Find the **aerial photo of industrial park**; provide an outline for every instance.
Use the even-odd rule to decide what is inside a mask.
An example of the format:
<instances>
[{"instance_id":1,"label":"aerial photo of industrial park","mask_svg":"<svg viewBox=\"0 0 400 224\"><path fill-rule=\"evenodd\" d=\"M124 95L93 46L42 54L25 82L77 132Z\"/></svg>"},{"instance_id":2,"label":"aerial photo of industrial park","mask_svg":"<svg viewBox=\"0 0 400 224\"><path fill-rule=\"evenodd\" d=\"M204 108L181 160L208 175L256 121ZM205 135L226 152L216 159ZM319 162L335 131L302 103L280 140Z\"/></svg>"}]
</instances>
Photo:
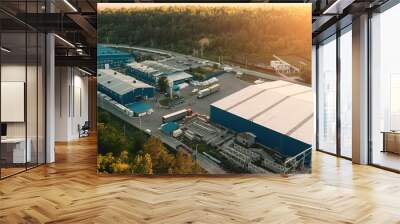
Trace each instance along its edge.
<instances>
[{"instance_id":1,"label":"aerial photo of industrial park","mask_svg":"<svg viewBox=\"0 0 400 224\"><path fill-rule=\"evenodd\" d=\"M227 174L294 174L310 172L313 129L313 97L311 83L311 5L275 4L183 3L99 3L97 60L98 148L97 169L99 173L118 173L138 175Z\"/></svg>"}]
</instances>

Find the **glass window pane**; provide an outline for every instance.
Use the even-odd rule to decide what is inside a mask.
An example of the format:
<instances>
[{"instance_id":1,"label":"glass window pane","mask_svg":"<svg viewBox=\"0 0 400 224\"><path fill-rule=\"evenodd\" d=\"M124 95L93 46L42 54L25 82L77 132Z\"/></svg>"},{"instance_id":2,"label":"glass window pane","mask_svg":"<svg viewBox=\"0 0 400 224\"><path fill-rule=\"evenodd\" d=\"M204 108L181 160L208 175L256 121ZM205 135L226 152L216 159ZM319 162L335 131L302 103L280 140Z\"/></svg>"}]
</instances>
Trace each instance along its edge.
<instances>
[{"instance_id":1,"label":"glass window pane","mask_svg":"<svg viewBox=\"0 0 400 224\"><path fill-rule=\"evenodd\" d=\"M37 139L38 126L37 111L37 91L38 69L37 65L38 61L38 51L37 47L38 43L38 37L36 32L30 32L26 34L28 39L27 44L28 51L27 72L26 88L27 93L26 97L27 109L27 141L29 145L28 150L30 149L31 153L29 155L30 157L27 164L28 168L33 167L37 165L37 158L38 156L37 152L38 148Z\"/></svg>"},{"instance_id":2,"label":"glass window pane","mask_svg":"<svg viewBox=\"0 0 400 224\"><path fill-rule=\"evenodd\" d=\"M0 110L2 115L1 119L2 125L2 140L0 146L0 177L2 178L25 170L45 161L45 71L44 67L45 63L45 35L27 26L22 22L0 11L0 30L1 58L0 62L1 70L1 93L2 93ZM24 16L24 13L44 13L45 0L39 1L0 1L0 7L19 16ZM3 99L5 96L9 101Z\"/></svg>"},{"instance_id":3,"label":"glass window pane","mask_svg":"<svg viewBox=\"0 0 400 224\"><path fill-rule=\"evenodd\" d=\"M340 105L341 137L340 135L341 143L341 155L350 158L352 157L352 34L351 30L350 30L340 36L340 70L341 68L340 77Z\"/></svg>"},{"instance_id":4,"label":"glass window pane","mask_svg":"<svg viewBox=\"0 0 400 224\"><path fill-rule=\"evenodd\" d=\"M319 149L332 153L336 153L336 42L335 37L331 37L329 41L320 45L318 49L318 114L318 145Z\"/></svg>"},{"instance_id":5,"label":"glass window pane","mask_svg":"<svg viewBox=\"0 0 400 224\"><path fill-rule=\"evenodd\" d=\"M398 27L398 21L400 21L400 4L399 4L380 14L374 15L372 19L372 50L372 54L371 101L371 119L372 123L371 127L372 139L372 163L400 171L400 120L399 116L400 108L400 73L399 58L400 46L399 42L400 38L400 34L395 27Z\"/></svg>"},{"instance_id":6,"label":"glass window pane","mask_svg":"<svg viewBox=\"0 0 400 224\"><path fill-rule=\"evenodd\" d=\"M26 150L26 131L25 108L26 74L26 32L3 32L1 35L1 46L7 50L1 50L2 57L1 58L1 119L3 130L1 144L1 168L2 178L25 170L26 161L30 159L29 151Z\"/></svg>"}]
</instances>

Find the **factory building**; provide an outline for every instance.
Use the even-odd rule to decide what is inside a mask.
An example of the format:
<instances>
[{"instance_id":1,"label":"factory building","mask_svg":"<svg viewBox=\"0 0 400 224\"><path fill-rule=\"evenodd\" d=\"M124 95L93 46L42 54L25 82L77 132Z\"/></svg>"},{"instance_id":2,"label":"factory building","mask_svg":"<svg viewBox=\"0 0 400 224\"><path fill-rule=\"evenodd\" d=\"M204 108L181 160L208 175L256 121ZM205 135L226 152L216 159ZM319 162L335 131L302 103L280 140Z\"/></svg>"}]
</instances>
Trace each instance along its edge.
<instances>
[{"instance_id":1,"label":"factory building","mask_svg":"<svg viewBox=\"0 0 400 224\"><path fill-rule=\"evenodd\" d=\"M131 76L142 81L151 85L155 86L159 78L163 77L167 77L169 82L173 82L173 85L177 85L187 81L192 80L192 75L189 74L181 70L165 64L155 61L144 61L139 63L135 62L127 64L127 73Z\"/></svg>"},{"instance_id":2,"label":"factory building","mask_svg":"<svg viewBox=\"0 0 400 224\"><path fill-rule=\"evenodd\" d=\"M249 132L256 136L256 142L261 144L288 157L294 156L311 147L313 132L313 101L312 88L284 81L273 81L247 87L210 105L210 117L211 121L230 129L238 133L245 132Z\"/></svg>"},{"instance_id":3,"label":"factory building","mask_svg":"<svg viewBox=\"0 0 400 224\"><path fill-rule=\"evenodd\" d=\"M185 82L191 81L193 78L193 76L187 73L182 71L178 71L168 75L167 78L169 83L173 83L173 85L177 85L181 84Z\"/></svg>"},{"instance_id":4,"label":"factory building","mask_svg":"<svg viewBox=\"0 0 400 224\"><path fill-rule=\"evenodd\" d=\"M120 51L115 49L116 48L107 47L103 45L98 45L97 50L97 67L98 69L102 69L106 68L107 63L108 64L108 68L114 68L123 66L128 63L132 61L133 59L131 55L125 52Z\"/></svg>"},{"instance_id":5,"label":"factory building","mask_svg":"<svg viewBox=\"0 0 400 224\"><path fill-rule=\"evenodd\" d=\"M154 97L155 88L145 83L135 79L131 77L115 71L111 69L98 69L98 90L112 98L114 100L123 105L129 104L140 100L144 98L150 98Z\"/></svg>"}]
</instances>

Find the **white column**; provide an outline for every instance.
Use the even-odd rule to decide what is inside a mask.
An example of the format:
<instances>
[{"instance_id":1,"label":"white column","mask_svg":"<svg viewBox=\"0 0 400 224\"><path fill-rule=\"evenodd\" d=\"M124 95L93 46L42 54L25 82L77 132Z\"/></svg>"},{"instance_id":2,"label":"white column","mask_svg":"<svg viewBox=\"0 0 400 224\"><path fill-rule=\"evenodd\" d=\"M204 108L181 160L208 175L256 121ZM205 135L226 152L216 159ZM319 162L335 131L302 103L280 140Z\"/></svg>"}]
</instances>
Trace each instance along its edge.
<instances>
[{"instance_id":1,"label":"white column","mask_svg":"<svg viewBox=\"0 0 400 224\"><path fill-rule=\"evenodd\" d=\"M56 74L55 81L55 130L55 141L69 141L70 137L71 115L72 111L70 106L72 98L71 95L71 87L72 80L71 82L72 76L71 67L55 67Z\"/></svg>"},{"instance_id":2,"label":"white column","mask_svg":"<svg viewBox=\"0 0 400 224\"><path fill-rule=\"evenodd\" d=\"M352 29L352 53L353 51L352 59L353 68L352 90L353 97L352 104L352 159L354 163L361 164L368 164L368 15L361 15L361 16L353 20Z\"/></svg>"},{"instance_id":3,"label":"white column","mask_svg":"<svg viewBox=\"0 0 400 224\"><path fill-rule=\"evenodd\" d=\"M55 129L55 43L53 34L47 34L46 39L47 50L46 55L46 60L47 64L46 71L46 113L46 155L46 163L51 163L55 161L55 147L54 143Z\"/></svg>"}]
</instances>

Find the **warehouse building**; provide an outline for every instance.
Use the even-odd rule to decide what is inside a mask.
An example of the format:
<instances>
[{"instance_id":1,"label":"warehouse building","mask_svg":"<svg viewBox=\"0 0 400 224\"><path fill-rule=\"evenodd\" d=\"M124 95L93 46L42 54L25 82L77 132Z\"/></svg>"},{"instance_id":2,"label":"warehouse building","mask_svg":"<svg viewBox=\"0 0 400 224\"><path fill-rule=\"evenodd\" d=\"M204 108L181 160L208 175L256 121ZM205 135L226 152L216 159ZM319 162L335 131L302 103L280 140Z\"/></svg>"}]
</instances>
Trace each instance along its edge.
<instances>
[{"instance_id":1,"label":"warehouse building","mask_svg":"<svg viewBox=\"0 0 400 224\"><path fill-rule=\"evenodd\" d=\"M193 80L193 76L187 73L182 71L178 71L168 75L167 78L169 83L173 83L173 85L178 85L183 83L186 82Z\"/></svg>"},{"instance_id":2,"label":"warehouse building","mask_svg":"<svg viewBox=\"0 0 400 224\"><path fill-rule=\"evenodd\" d=\"M155 86L159 78L164 77L168 78L169 82L173 82L174 85L177 85L187 81L192 80L192 75L189 74L181 70L168 65L163 64L156 61L144 61L140 63L135 62L127 64L127 73L131 76L142 81L151 85Z\"/></svg>"},{"instance_id":3,"label":"warehouse building","mask_svg":"<svg viewBox=\"0 0 400 224\"><path fill-rule=\"evenodd\" d=\"M133 60L132 56L128 53L117 50L115 48L107 47L103 45L98 45L97 50L97 67L98 69L102 69L106 68L106 64L108 64L108 68L114 68L123 66Z\"/></svg>"},{"instance_id":4,"label":"warehouse building","mask_svg":"<svg viewBox=\"0 0 400 224\"><path fill-rule=\"evenodd\" d=\"M256 142L282 154L288 156L294 156L311 147L313 132L313 101L312 88L283 81L275 81L249 86L210 105L210 118L212 122L219 124L238 133L245 132L253 133L256 137Z\"/></svg>"},{"instance_id":5,"label":"warehouse building","mask_svg":"<svg viewBox=\"0 0 400 224\"><path fill-rule=\"evenodd\" d=\"M162 72L147 66L141 63L133 62L128 64L127 65L127 74L135 78L151 85L155 85L156 81L161 77L162 73Z\"/></svg>"},{"instance_id":6,"label":"warehouse building","mask_svg":"<svg viewBox=\"0 0 400 224\"><path fill-rule=\"evenodd\" d=\"M147 84L135 79L131 77L115 71L111 69L98 69L98 90L112 98L114 100L123 105L126 105L140 100L144 98L150 98L154 97L155 88Z\"/></svg>"}]
</instances>

